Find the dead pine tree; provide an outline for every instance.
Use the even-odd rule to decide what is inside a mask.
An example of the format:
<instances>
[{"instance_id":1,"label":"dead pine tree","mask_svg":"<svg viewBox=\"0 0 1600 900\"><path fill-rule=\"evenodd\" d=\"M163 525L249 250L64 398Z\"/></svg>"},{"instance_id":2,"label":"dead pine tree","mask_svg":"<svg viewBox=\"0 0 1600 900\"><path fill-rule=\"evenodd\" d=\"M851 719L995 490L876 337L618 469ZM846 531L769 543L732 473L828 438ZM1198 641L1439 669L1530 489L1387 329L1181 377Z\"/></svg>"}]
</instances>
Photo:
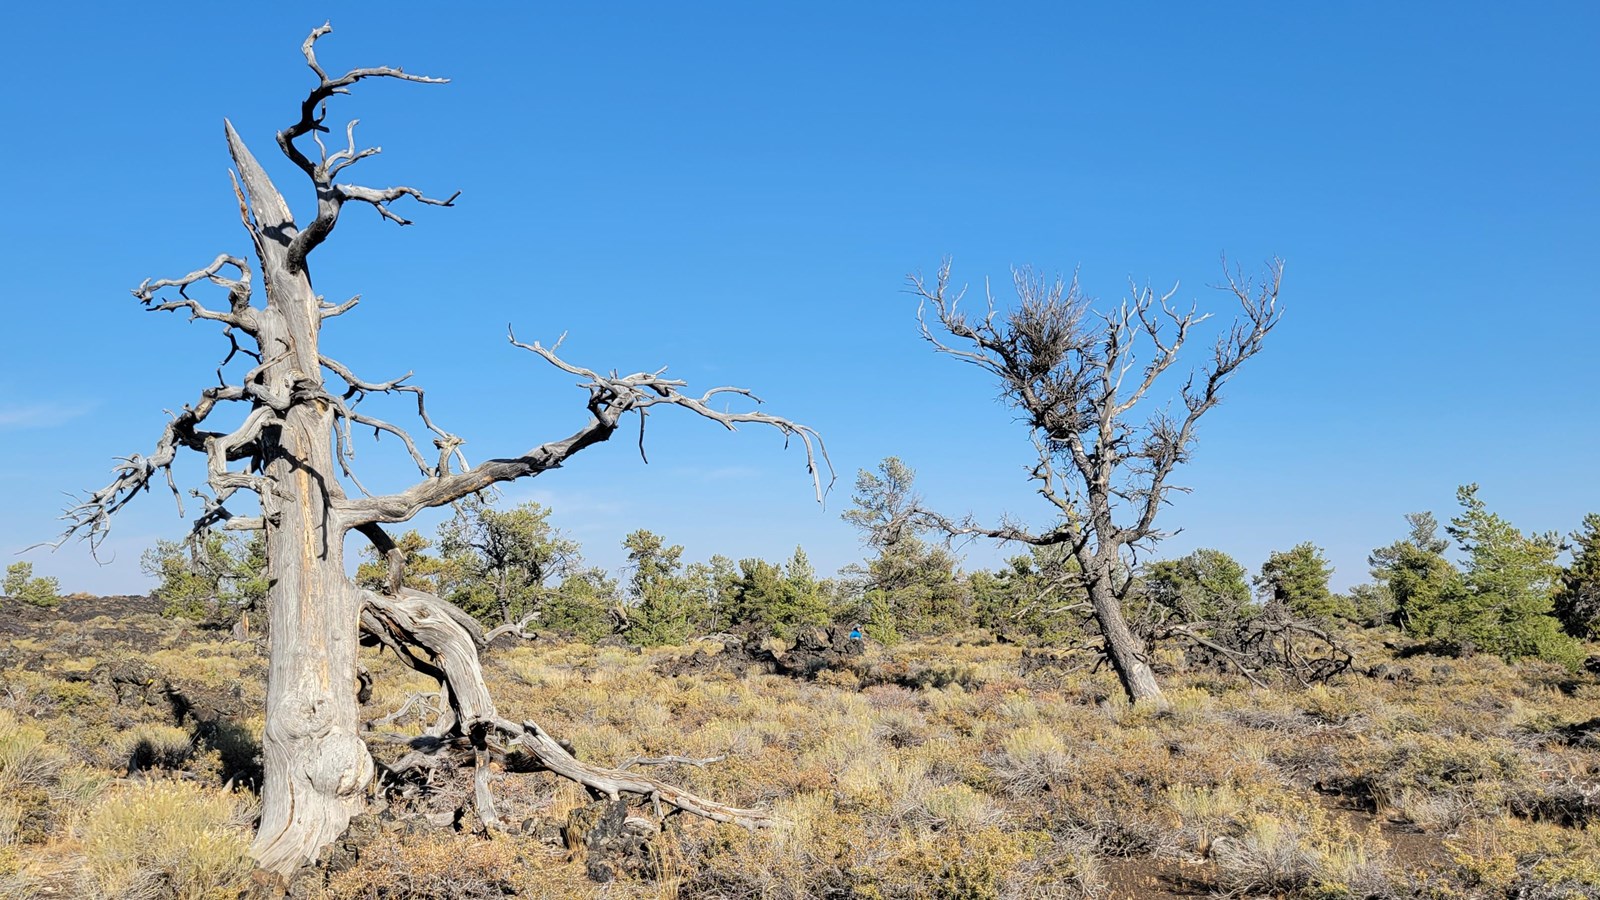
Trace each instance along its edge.
<instances>
[{"instance_id":1,"label":"dead pine tree","mask_svg":"<svg viewBox=\"0 0 1600 900\"><path fill-rule=\"evenodd\" d=\"M1065 546L1077 562L1081 583L1104 641L1104 650L1130 700L1164 703L1162 692L1139 638L1129 627L1121 607L1132 586L1137 555L1162 537L1154 523L1170 492L1185 490L1169 480L1175 468L1189 459L1198 421L1221 401L1221 389L1244 362L1256 354L1282 316L1278 301L1283 261L1273 260L1260 280L1249 280L1225 265L1224 291L1237 300L1242 314L1214 344L1210 363L1190 375L1179 392L1176 413L1166 406L1144 413L1150 392L1179 359L1192 329L1210 317L1192 305L1186 310L1170 304L1177 288L1164 294L1135 286L1121 304L1099 312L1076 280L1044 279L1024 269L1013 272L1017 303L1004 314L991 294L981 316L969 316L958 308L964 291L952 288L949 261L943 263L933 284L911 275L908 288L922 300L919 315L923 336L939 351L978 367L999 381L1004 399L1027 425L1038 455L1029 475L1037 491L1052 507L1057 525L1044 531L1006 522L990 526L921 508L910 514L952 537L975 536L1040 546Z\"/></svg>"},{"instance_id":2,"label":"dead pine tree","mask_svg":"<svg viewBox=\"0 0 1600 900\"><path fill-rule=\"evenodd\" d=\"M146 281L133 292L146 307L219 323L243 372L235 381L204 389L169 421L151 453L123 458L112 481L67 511L68 532L98 546L115 512L160 478L183 503L170 468L181 449L205 455L209 491L191 491L204 504L194 527L264 531L268 558L270 640L261 817L252 852L261 868L287 877L340 835L364 805L375 764L362 735L358 698L358 643L379 643L441 683L448 707L428 731L438 745L470 743L477 763L475 810L485 828L499 824L489 790L489 760L516 744L550 770L613 798L626 792L715 820L753 826L766 823L765 813L718 804L635 772L580 763L534 723L503 719L485 685L479 658L485 636L473 618L436 596L402 587L403 557L383 528L513 479L538 476L615 433L625 415L678 406L732 429L743 422L772 427L802 443L820 500L825 451L812 429L763 412L714 409L728 399L759 402L746 390L723 386L695 396L660 371L621 376L572 365L557 355L559 347L510 341L573 377L587 390L587 422L572 432L516 454L467 465L458 437L436 425L409 376L378 382L358 375L321 348L321 325L357 305L328 303L315 292L307 263L331 236L347 203L372 208L387 221L410 224L390 206L398 201L449 207L455 198L435 199L412 187L372 188L342 180L347 171L379 150L357 146L352 121L332 151L323 143L327 101L369 78L444 84L390 67L358 68L331 78L316 59L316 42L332 30L327 24L312 31L301 48L316 81L291 124L276 134L277 145L310 184L316 215L303 226L230 122L224 125L240 219L254 247L254 261L226 254L183 277ZM369 495L352 470L351 427L370 428L396 438L420 473L420 481L394 494ZM438 453L427 457L407 429L363 412L357 402L375 393L410 394ZM391 563L388 589L361 590L345 570L345 541L352 531L369 540ZM212 430L212 413L232 406L243 422L231 431ZM225 293L225 302L205 305L189 293L206 283ZM235 515L228 504L253 495L254 502Z\"/></svg>"}]
</instances>

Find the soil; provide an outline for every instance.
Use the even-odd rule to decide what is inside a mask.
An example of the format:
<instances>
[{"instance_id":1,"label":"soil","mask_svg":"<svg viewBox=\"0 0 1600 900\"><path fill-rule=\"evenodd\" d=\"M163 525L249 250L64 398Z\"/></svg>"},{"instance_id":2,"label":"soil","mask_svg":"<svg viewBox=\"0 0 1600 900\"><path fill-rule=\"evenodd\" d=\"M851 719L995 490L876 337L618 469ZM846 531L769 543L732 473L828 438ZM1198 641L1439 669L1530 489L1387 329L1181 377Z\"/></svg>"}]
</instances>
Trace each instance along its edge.
<instances>
[{"instance_id":1,"label":"soil","mask_svg":"<svg viewBox=\"0 0 1600 900\"><path fill-rule=\"evenodd\" d=\"M1214 867L1209 863L1189 863L1173 860L1142 858L1105 860L1104 867L1107 900L1164 900L1213 896Z\"/></svg>"}]
</instances>

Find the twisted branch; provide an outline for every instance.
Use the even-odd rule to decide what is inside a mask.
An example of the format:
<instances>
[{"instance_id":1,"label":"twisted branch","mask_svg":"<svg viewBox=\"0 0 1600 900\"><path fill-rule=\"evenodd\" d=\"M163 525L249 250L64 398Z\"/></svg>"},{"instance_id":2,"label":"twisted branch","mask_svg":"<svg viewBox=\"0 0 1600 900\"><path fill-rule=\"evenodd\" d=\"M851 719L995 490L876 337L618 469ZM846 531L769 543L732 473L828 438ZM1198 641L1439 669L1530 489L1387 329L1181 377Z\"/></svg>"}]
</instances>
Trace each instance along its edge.
<instances>
[{"instance_id":1,"label":"twisted branch","mask_svg":"<svg viewBox=\"0 0 1600 900\"><path fill-rule=\"evenodd\" d=\"M176 279L145 280L131 292L150 311L171 311L188 308L192 320L197 318L223 322L255 335L255 321L250 313L251 283L251 269L245 260L225 253L219 255L209 265ZM223 312L209 309L187 295L187 288L204 280L228 290L230 310ZM181 299L158 302L157 292L175 286ZM239 273L238 278L227 278L221 274L223 267L231 267Z\"/></svg>"},{"instance_id":2,"label":"twisted branch","mask_svg":"<svg viewBox=\"0 0 1600 900\"><path fill-rule=\"evenodd\" d=\"M413 75L393 67L369 67L352 69L338 78L330 78L316 59L315 42L333 30L327 22L310 33L301 48L308 65L320 80L301 103L300 119L276 134L277 143L286 156L310 178L317 191L318 210L315 218L304 230L293 236L287 254L287 264L291 272L301 270L310 252L327 238L335 226L343 204L351 200L369 203L385 218L404 226L411 222L395 213L388 206L395 200L408 196L427 205L452 206L460 191L443 200L428 197L416 188L403 186L380 189L334 183L334 178L347 168L382 151L379 147L357 149L353 131L360 120L353 120L346 125L347 148L329 154L318 133L326 133L326 103L333 95L348 94L352 85L369 78L389 78L423 84L445 84L449 79ZM295 144L296 140L310 133L318 148L318 159L315 163Z\"/></svg>"},{"instance_id":3,"label":"twisted branch","mask_svg":"<svg viewBox=\"0 0 1600 900\"><path fill-rule=\"evenodd\" d=\"M159 472L163 474L178 506L179 514L183 514L182 497L170 470L178 449L183 447L207 454L211 472L215 477L220 462L223 473L212 487L230 494L241 487L256 487L256 483L250 476L234 476L226 472L225 462L253 456L262 420L253 414L232 436L199 428L218 403L249 401L249 395L243 387L225 385L206 389L194 405L187 405L168 422L150 455L135 454L119 458L112 481L65 510L60 518L70 523L58 540L43 545L57 548L75 536L88 542L93 554L109 532L111 517L141 491L146 491Z\"/></svg>"},{"instance_id":4,"label":"twisted branch","mask_svg":"<svg viewBox=\"0 0 1600 900\"><path fill-rule=\"evenodd\" d=\"M821 480L819 462L828 467L830 487L835 474L822 440L815 430L787 419L757 411L738 412L713 409L710 403L720 395L736 395L760 402L749 390L730 386L716 387L696 397L683 394L684 381L662 377L664 370L625 376L605 375L568 363L556 354L560 341L551 347L520 342L508 331L510 344L538 355L563 371L584 378L579 386L588 389L591 420L566 438L541 444L514 458L490 459L459 473L450 473L443 465L434 476L400 493L340 502L338 510L349 528L369 523L406 521L424 509L441 506L478 492L497 483L537 475L561 465L580 450L611 438L625 413L646 411L660 405L681 406L730 430L747 423L769 426L802 443L818 501L824 497L826 488ZM448 436L436 442L444 455L455 451Z\"/></svg>"},{"instance_id":5,"label":"twisted branch","mask_svg":"<svg viewBox=\"0 0 1600 900\"><path fill-rule=\"evenodd\" d=\"M638 795L714 821L737 824L752 828L774 824L769 814L761 810L732 807L710 801L649 776L627 771L628 766L674 762L701 765L714 761L675 757L631 759L621 767L613 769L582 763L533 721L517 723L500 716L484 680L478 654L481 632L474 633L475 622L448 603L423 592L405 589L396 597L363 590L363 629L399 652L403 647L402 661L437 678L453 712L448 728L433 735L442 738L452 734L470 738L475 763L474 804L480 820L487 828L497 828L499 821L488 789L490 752L496 749L490 736L503 736L523 748L549 770L616 800L623 793ZM424 663L408 650L412 646L422 648L435 662Z\"/></svg>"},{"instance_id":6,"label":"twisted branch","mask_svg":"<svg viewBox=\"0 0 1600 900\"><path fill-rule=\"evenodd\" d=\"M374 429L374 436L386 431L399 438L423 476L431 478L449 473L449 460L454 458L463 470L470 468L459 448L464 442L460 437L437 426L426 409L425 391L420 387L403 383L414 374L410 372L386 382L370 382L359 377L347 366L327 356L320 356L320 363L344 381L347 387L342 399L330 398L343 425L339 433L339 460L347 475L355 480L346 463L355 455L348 438L348 423L352 421ZM435 446L442 450L437 466L430 466L419 450L413 438L405 429L380 419L356 412L354 407L369 393L393 393L398 392L411 393L416 397L417 414L427 429L436 435Z\"/></svg>"}]
</instances>

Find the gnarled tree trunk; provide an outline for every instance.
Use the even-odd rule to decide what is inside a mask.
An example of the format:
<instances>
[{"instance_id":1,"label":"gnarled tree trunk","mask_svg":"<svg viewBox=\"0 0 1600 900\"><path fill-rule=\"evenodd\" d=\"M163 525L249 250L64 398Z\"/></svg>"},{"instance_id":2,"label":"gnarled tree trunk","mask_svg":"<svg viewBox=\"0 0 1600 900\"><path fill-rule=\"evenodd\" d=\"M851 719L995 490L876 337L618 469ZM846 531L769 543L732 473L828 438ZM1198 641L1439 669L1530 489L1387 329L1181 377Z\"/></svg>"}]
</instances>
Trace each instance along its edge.
<instances>
[{"instance_id":1,"label":"gnarled tree trunk","mask_svg":"<svg viewBox=\"0 0 1600 900\"><path fill-rule=\"evenodd\" d=\"M344 570L344 530L332 506L341 491L333 452L336 422L332 403L317 396L325 393L318 343L322 311L303 261L292 265L288 250L297 231L286 201L229 123L226 136L249 206L252 232L267 292L266 308L261 313L262 366L256 376L272 397L290 400L279 425L263 429L260 441L263 474L271 488L262 495L269 575L270 656L263 750L264 784L261 823L252 852L263 868L286 873L310 858L344 831L351 817L363 809L366 788L374 773L373 761L363 740L355 689L361 600Z\"/></svg>"},{"instance_id":2,"label":"gnarled tree trunk","mask_svg":"<svg viewBox=\"0 0 1600 900\"><path fill-rule=\"evenodd\" d=\"M1129 698L1134 702L1165 703L1165 698L1153 671L1145 656L1146 650L1141 640L1130 628L1123 613L1120 600L1108 581L1102 578L1089 581L1088 592L1091 606L1105 642L1105 653Z\"/></svg>"},{"instance_id":3,"label":"gnarled tree trunk","mask_svg":"<svg viewBox=\"0 0 1600 900\"><path fill-rule=\"evenodd\" d=\"M332 30L327 24L312 31L301 50L319 82L302 103L298 120L277 135L278 148L312 181L317 214L302 230L283 197L231 125L225 127L242 222L251 236L267 297L258 304L249 261L225 254L183 278L145 281L134 293L147 307L222 323L232 349L223 367L242 353L257 362L237 383L208 388L170 420L152 454L125 456L112 482L69 510L66 538L77 534L98 547L114 513L163 474L183 508L171 467L179 448L205 455L210 496L195 490L206 508L193 527L265 531L268 561L270 638L261 823L252 851L262 868L286 877L316 858L362 808L375 769L359 721L357 648L363 634L394 650L404 662L439 679L450 707L429 732L469 739L477 769L475 800L478 817L487 829L499 825L489 790L489 761L515 742L552 771L613 797L628 792L718 821L754 826L768 822L765 813L716 804L645 776L578 762L534 724L501 719L481 674L482 631L466 613L431 595L403 589L403 557L381 527L473 495L500 482L540 475L616 432L622 416L660 406L679 406L731 429L745 422L772 427L803 444L820 501L823 489L815 455L828 459L814 431L778 416L713 408L729 395L754 399L745 390L723 386L696 397L682 392L685 383L650 372L606 375L567 363L551 347L510 341L584 381L589 421L570 434L470 468L459 450L462 440L434 425L408 376L381 383L363 379L319 348L321 322L354 308L356 299L335 306L314 294L306 258L331 235L345 202L369 205L391 222L410 224L388 208L398 199L449 207L411 187L368 188L335 180L343 170L379 151L355 147L352 122L346 129L347 147L332 152L318 139L315 161L295 143L306 135L325 131L326 101L368 77L442 84L392 68L360 68L331 79L317 62L314 44ZM395 436L423 477L400 493L350 498L341 485L346 481L366 494L350 465L349 427L353 423ZM419 417L441 451L436 464L424 458L406 429L355 410L357 400L371 392L414 394ZM390 559L390 584L384 593L358 590L344 571L344 537L356 529ZM242 403L250 409L239 428L227 434L206 430L208 415L221 403ZM208 308L185 291L207 282L227 290L228 310ZM259 496L261 516L235 516L225 503L242 489ZM344 389L330 394L326 377L338 378Z\"/></svg>"}]
</instances>

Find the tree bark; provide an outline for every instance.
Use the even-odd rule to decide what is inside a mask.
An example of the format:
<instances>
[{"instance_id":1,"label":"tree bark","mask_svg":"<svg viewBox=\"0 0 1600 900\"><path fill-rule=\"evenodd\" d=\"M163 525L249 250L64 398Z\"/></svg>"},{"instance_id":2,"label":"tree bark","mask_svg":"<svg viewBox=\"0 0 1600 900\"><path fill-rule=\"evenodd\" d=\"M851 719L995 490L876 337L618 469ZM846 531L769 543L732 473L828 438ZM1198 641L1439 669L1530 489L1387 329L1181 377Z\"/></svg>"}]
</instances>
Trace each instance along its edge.
<instances>
[{"instance_id":1,"label":"tree bark","mask_svg":"<svg viewBox=\"0 0 1600 900\"><path fill-rule=\"evenodd\" d=\"M292 399L279 424L267 427L261 437L263 472L268 488L261 496L268 558L270 639L268 688L263 747L262 817L252 852L261 868L287 876L335 839L362 808L375 767L362 739L355 687L361 598L344 571L344 529L331 505L342 492L333 455L335 421L332 403L317 396L323 390L318 342L321 314L306 268L291 261L289 249L297 230L286 202L229 123L226 135L247 199L267 297L259 336L264 358L257 380L268 396Z\"/></svg>"},{"instance_id":2,"label":"tree bark","mask_svg":"<svg viewBox=\"0 0 1600 900\"><path fill-rule=\"evenodd\" d=\"M1089 596L1096 620L1100 627L1106 644L1106 652L1124 690L1132 701L1165 705L1165 698L1153 671L1145 658L1145 646L1129 627L1123 614L1120 601L1105 578L1096 578L1089 583Z\"/></svg>"},{"instance_id":3,"label":"tree bark","mask_svg":"<svg viewBox=\"0 0 1600 900\"><path fill-rule=\"evenodd\" d=\"M296 138L324 130L325 102L367 77L443 83L388 67L360 68L330 79L315 58L314 43L332 30L327 24L313 30L301 49L320 82L301 105L301 119L277 135L279 147L316 187L317 213L302 231L267 173L228 123L226 138L236 169L240 216L253 241L266 302L257 304L250 263L227 253L184 277L144 281L133 293L146 307L223 323L231 348L223 368L241 352L257 362L238 383L211 387L171 418L152 453L121 457L111 482L66 511L70 525L61 540L77 535L98 547L115 512L164 474L182 513L182 496L170 468L180 448L205 455L210 494L193 491L205 508L193 524L196 534L214 527L265 531L270 635L261 820L252 852L262 869L287 878L318 855L364 806L375 766L361 735L358 646L363 630L414 667L438 678L450 707L428 733L470 738L477 770L474 803L486 829L499 824L490 793L490 762L502 737L523 746L553 771L610 796L629 792L707 818L754 827L772 823L766 813L716 804L651 778L578 762L535 725L500 719L484 682L479 655L486 645L481 627L460 609L429 594L403 588L404 556L381 527L514 479L537 476L616 432L621 417L661 406L678 406L733 430L742 423L772 427L802 443L819 502L824 492L817 457L827 463L827 451L812 428L764 412L727 410L722 403L731 394L760 403L748 390L722 385L695 397L661 371L606 375L568 363L552 347L509 341L584 381L590 420L568 436L469 467L456 436L437 427L425 411L422 388L404 383L410 374L387 382L367 381L319 351L320 322L354 308L357 298L335 305L315 295L307 267L308 255L330 235L344 202L366 203L391 222L410 224L388 206L403 197L432 206L451 206L410 187L371 188L334 181L342 169L379 151L355 148L352 122L346 129L347 148L331 151L318 139L316 162L295 145ZM350 467L349 426L354 423L397 436L423 480L396 494L349 499L340 478L366 493ZM440 453L436 466L423 457L407 430L353 409L369 393L411 393ZM389 562L390 584L382 594L357 589L344 570L344 536L359 529ZM225 434L207 429L207 416L221 403L239 403L250 409L236 430ZM211 309L184 291L203 282L227 289L228 310ZM241 489L259 496L260 516L235 516L224 504ZM506 573L501 573L500 601L508 621L511 601ZM343 383L341 397L328 393L323 370ZM255 351L239 342L240 333L255 341Z\"/></svg>"},{"instance_id":4,"label":"tree bark","mask_svg":"<svg viewBox=\"0 0 1600 900\"><path fill-rule=\"evenodd\" d=\"M361 606L358 593L343 572L343 534L318 513L320 504L306 499L322 493L311 471L301 468L290 476L302 500L288 508L277 526L268 527L271 637L263 754L264 774L261 821L252 851L261 868L287 875L301 864L315 859L321 848L339 836L365 803L365 789L373 776L373 763L362 738L356 690L358 627ZM298 437L315 438L309 430Z\"/></svg>"}]
</instances>

